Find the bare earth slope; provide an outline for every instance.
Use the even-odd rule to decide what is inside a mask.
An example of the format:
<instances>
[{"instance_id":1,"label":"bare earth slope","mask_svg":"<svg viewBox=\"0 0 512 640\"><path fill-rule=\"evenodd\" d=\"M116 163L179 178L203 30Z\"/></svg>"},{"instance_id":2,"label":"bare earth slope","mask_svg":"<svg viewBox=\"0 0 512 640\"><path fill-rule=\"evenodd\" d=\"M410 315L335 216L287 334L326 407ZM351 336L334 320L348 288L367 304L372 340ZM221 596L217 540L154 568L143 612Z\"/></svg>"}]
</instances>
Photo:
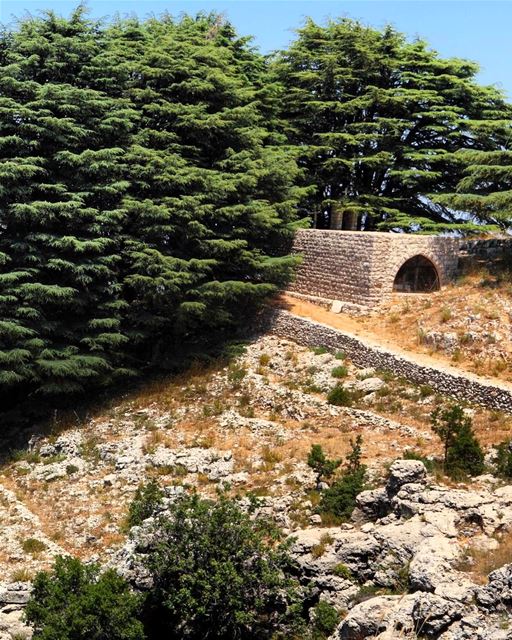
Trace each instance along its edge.
<instances>
[{"instance_id":1,"label":"bare earth slope","mask_svg":"<svg viewBox=\"0 0 512 640\"><path fill-rule=\"evenodd\" d=\"M376 519L372 505L383 500L372 494L361 497L358 521L334 528L313 512L319 498L314 475L305 462L312 444L320 443L330 457L345 457L355 434L364 436L364 457L373 486L383 485L390 464L409 448L426 456L440 454L440 445L430 428L430 412L446 401L426 386L418 387L383 372L357 368L340 355L310 350L269 334L255 339L238 358L204 369L198 366L180 377L149 385L139 392L117 399L113 406L80 424L59 424L50 435L34 439L0 470L0 568L4 581L0 586L0 640L10 640L12 632L30 634L18 622L33 573L50 565L55 555L64 553L112 564L122 572L131 547L123 526L130 501L141 481L156 477L171 496L190 487L212 496L220 485L233 493L252 493L261 499L261 510L275 517L284 530L299 536L295 553L308 581L313 577L322 595L342 612L350 611L342 638L374 637L368 629L361 635L361 621L374 619L366 610L354 621L369 594L385 618L404 617L413 628L421 617L423 591L442 599L435 606L449 608L445 616L450 624L458 624L461 599L468 602L467 615L479 620L483 610L471 608L476 589L487 582L487 573L511 560L512 497L508 486L488 475L458 487L442 478L425 480L422 464L408 460L397 482L411 487L401 494L386 493L388 516ZM511 416L467 406L478 435L493 460L493 444L511 437ZM408 572L413 566L414 594L408 614L394 600L381 602L378 598L397 598L397 576ZM346 387L357 392L353 407L333 406L327 402L327 394L340 379ZM489 629L512 619L490 595ZM437 631L427 636L444 640L471 640L480 636L457 635L443 636ZM346 565L352 578L342 578L335 572L340 563ZM439 583L427 569L432 565L443 580ZM386 614L390 601L398 612ZM486 640L502 639L488 632Z\"/></svg>"}]
</instances>

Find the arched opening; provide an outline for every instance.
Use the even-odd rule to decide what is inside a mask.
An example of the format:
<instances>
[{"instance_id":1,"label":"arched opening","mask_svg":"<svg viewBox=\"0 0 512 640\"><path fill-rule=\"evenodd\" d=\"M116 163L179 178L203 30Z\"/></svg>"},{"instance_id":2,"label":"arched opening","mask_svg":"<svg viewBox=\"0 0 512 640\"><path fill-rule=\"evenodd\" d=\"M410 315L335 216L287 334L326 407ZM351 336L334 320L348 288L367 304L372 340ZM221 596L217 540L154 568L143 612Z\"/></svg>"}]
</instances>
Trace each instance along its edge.
<instances>
[{"instance_id":1,"label":"arched opening","mask_svg":"<svg viewBox=\"0 0 512 640\"><path fill-rule=\"evenodd\" d=\"M393 290L399 292L430 292L440 290L440 285L439 276L436 268L430 260L423 256L417 255L407 260L400 268L394 280Z\"/></svg>"}]
</instances>

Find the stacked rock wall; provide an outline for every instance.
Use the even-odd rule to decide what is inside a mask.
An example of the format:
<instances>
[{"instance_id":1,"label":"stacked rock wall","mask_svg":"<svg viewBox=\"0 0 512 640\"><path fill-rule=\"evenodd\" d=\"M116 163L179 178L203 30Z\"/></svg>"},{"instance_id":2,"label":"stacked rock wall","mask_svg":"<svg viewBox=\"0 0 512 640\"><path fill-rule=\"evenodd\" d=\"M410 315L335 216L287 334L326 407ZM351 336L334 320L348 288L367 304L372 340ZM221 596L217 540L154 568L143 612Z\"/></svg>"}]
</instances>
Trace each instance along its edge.
<instances>
[{"instance_id":1,"label":"stacked rock wall","mask_svg":"<svg viewBox=\"0 0 512 640\"><path fill-rule=\"evenodd\" d=\"M436 266L441 286L454 277L457 271L459 240L440 236L420 236L388 233L340 231L308 229L297 231L293 246L293 252L301 254L303 261L297 272L295 281L289 289L297 293L373 307L387 300L392 294L394 280L399 269L408 259L420 254L427 258Z\"/></svg>"},{"instance_id":2,"label":"stacked rock wall","mask_svg":"<svg viewBox=\"0 0 512 640\"><path fill-rule=\"evenodd\" d=\"M484 406L493 409L512 412L512 390L490 384L472 375L421 365L413 360L365 343L358 339L326 325L301 317L279 309L272 309L261 318L260 329L288 338L303 346L321 346L333 351L342 351L357 365L364 368L369 367L389 371L396 375L418 384L427 384L440 393Z\"/></svg>"}]
</instances>

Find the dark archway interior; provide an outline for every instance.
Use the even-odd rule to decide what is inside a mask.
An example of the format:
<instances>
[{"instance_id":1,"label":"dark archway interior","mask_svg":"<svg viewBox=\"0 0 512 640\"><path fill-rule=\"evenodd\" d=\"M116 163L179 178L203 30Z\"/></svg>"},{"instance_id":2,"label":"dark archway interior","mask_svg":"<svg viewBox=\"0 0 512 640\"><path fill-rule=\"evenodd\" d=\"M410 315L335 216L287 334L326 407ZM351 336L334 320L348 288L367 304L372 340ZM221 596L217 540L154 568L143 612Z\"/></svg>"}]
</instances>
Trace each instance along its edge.
<instances>
[{"instance_id":1,"label":"dark archway interior","mask_svg":"<svg viewBox=\"0 0 512 640\"><path fill-rule=\"evenodd\" d=\"M438 273L432 262L423 256L418 255L406 261L399 270L394 280L393 290L400 292L428 292L440 290L440 283Z\"/></svg>"}]
</instances>

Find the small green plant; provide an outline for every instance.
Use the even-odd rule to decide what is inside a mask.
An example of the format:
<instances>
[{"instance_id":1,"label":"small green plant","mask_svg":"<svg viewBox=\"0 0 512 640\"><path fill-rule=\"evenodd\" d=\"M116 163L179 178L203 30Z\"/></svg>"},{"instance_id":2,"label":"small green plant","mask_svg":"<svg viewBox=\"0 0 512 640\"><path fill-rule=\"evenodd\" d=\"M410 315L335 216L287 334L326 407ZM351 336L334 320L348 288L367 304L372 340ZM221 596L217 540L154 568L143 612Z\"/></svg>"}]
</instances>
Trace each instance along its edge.
<instances>
[{"instance_id":1,"label":"small green plant","mask_svg":"<svg viewBox=\"0 0 512 640\"><path fill-rule=\"evenodd\" d=\"M20 449L16 450L12 450L10 453L10 459L14 462L18 462L22 461L26 462L30 464L36 464L40 462L41 458L39 452L35 451L31 451L24 449Z\"/></svg>"},{"instance_id":2,"label":"small green plant","mask_svg":"<svg viewBox=\"0 0 512 640\"><path fill-rule=\"evenodd\" d=\"M429 385L428 384L424 384L419 387L420 398L424 399L431 396L434 392L433 388Z\"/></svg>"},{"instance_id":3,"label":"small green plant","mask_svg":"<svg viewBox=\"0 0 512 640\"><path fill-rule=\"evenodd\" d=\"M465 414L463 408L456 404L446 409L437 408L431 415L431 422L433 431L441 440L444 446L444 453L443 460L445 471L451 477L456 479L463 478L465 474L480 475L484 469L484 454L473 430L471 418Z\"/></svg>"},{"instance_id":4,"label":"small green plant","mask_svg":"<svg viewBox=\"0 0 512 640\"><path fill-rule=\"evenodd\" d=\"M347 376L348 374L348 369L345 365L341 365L332 369L331 373L332 377L337 378L342 378Z\"/></svg>"},{"instance_id":5,"label":"small green plant","mask_svg":"<svg viewBox=\"0 0 512 640\"><path fill-rule=\"evenodd\" d=\"M349 580L354 581L355 579L353 575L351 570L343 563L338 563L332 571L333 574L339 577Z\"/></svg>"},{"instance_id":6,"label":"small green plant","mask_svg":"<svg viewBox=\"0 0 512 640\"><path fill-rule=\"evenodd\" d=\"M355 507L357 495L364 489L366 474L366 466L362 464L362 446L363 440L360 434L355 439L350 441L351 449L346 458L345 467L340 477L335 480L330 487L321 493L321 498L317 510L320 514L327 514L332 517L333 516L341 521L346 520L350 517Z\"/></svg>"},{"instance_id":7,"label":"small green plant","mask_svg":"<svg viewBox=\"0 0 512 640\"><path fill-rule=\"evenodd\" d=\"M157 482L152 479L147 484L143 484L139 486L135 494L134 498L129 507L128 515L126 519L126 527L129 528L140 525L146 519L153 515L161 504L163 497L163 492Z\"/></svg>"},{"instance_id":8,"label":"small green plant","mask_svg":"<svg viewBox=\"0 0 512 640\"><path fill-rule=\"evenodd\" d=\"M69 476L74 474L78 472L79 471L79 467L73 464L68 464L66 467L66 474Z\"/></svg>"},{"instance_id":9,"label":"small green plant","mask_svg":"<svg viewBox=\"0 0 512 640\"><path fill-rule=\"evenodd\" d=\"M452 311L449 307L445 306L441 309L440 316L441 322L444 323L448 322L452 317Z\"/></svg>"},{"instance_id":10,"label":"small green plant","mask_svg":"<svg viewBox=\"0 0 512 640\"><path fill-rule=\"evenodd\" d=\"M320 600L313 610L312 636L312 640L323 640L332 635L340 619L340 616L335 608L327 602Z\"/></svg>"},{"instance_id":11,"label":"small green plant","mask_svg":"<svg viewBox=\"0 0 512 640\"><path fill-rule=\"evenodd\" d=\"M42 552L47 549L47 545L43 542L37 539L33 538L28 538L22 542L22 548L25 553L33 554L37 554Z\"/></svg>"},{"instance_id":12,"label":"small green plant","mask_svg":"<svg viewBox=\"0 0 512 640\"><path fill-rule=\"evenodd\" d=\"M342 461L338 459L328 459L325 454L321 445L317 444L313 444L309 453L307 461L308 466L316 472L317 476L317 484L324 480L327 480L332 477L335 471L340 465Z\"/></svg>"},{"instance_id":13,"label":"small green plant","mask_svg":"<svg viewBox=\"0 0 512 640\"><path fill-rule=\"evenodd\" d=\"M259 358L259 362L260 366L265 367L269 365L271 358L269 354L265 353L262 353Z\"/></svg>"},{"instance_id":14,"label":"small green plant","mask_svg":"<svg viewBox=\"0 0 512 640\"><path fill-rule=\"evenodd\" d=\"M314 558L318 558L322 556L325 552L328 546L329 546L334 542L334 538L328 533L322 535L319 542L311 548L311 554Z\"/></svg>"},{"instance_id":15,"label":"small green plant","mask_svg":"<svg viewBox=\"0 0 512 640\"><path fill-rule=\"evenodd\" d=\"M346 359L346 355L344 352L340 351L339 351L335 353L334 357L338 360L344 360Z\"/></svg>"},{"instance_id":16,"label":"small green plant","mask_svg":"<svg viewBox=\"0 0 512 640\"><path fill-rule=\"evenodd\" d=\"M352 405L353 401L353 397L350 391L345 388L340 384L337 384L329 393L327 397L328 403L333 405L340 406L344 406L348 407Z\"/></svg>"},{"instance_id":17,"label":"small green plant","mask_svg":"<svg viewBox=\"0 0 512 640\"><path fill-rule=\"evenodd\" d=\"M32 572L25 568L21 568L14 571L10 576L10 580L13 582L30 582L33 578Z\"/></svg>"},{"instance_id":18,"label":"small green plant","mask_svg":"<svg viewBox=\"0 0 512 640\"><path fill-rule=\"evenodd\" d=\"M247 374L247 370L242 367L233 365L229 367L228 376L228 380L236 386L238 386Z\"/></svg>"},{"instance_id":19,"label":"small green plant","mask_svg":"<svg viewBox=\"0 0 512 640\"><path fill-rule=\"evenodd\" d=\"M327 348L323 346L315 346L310 349L315 355L321 355L327 353Z\"/></svg>"}]
</instances>

